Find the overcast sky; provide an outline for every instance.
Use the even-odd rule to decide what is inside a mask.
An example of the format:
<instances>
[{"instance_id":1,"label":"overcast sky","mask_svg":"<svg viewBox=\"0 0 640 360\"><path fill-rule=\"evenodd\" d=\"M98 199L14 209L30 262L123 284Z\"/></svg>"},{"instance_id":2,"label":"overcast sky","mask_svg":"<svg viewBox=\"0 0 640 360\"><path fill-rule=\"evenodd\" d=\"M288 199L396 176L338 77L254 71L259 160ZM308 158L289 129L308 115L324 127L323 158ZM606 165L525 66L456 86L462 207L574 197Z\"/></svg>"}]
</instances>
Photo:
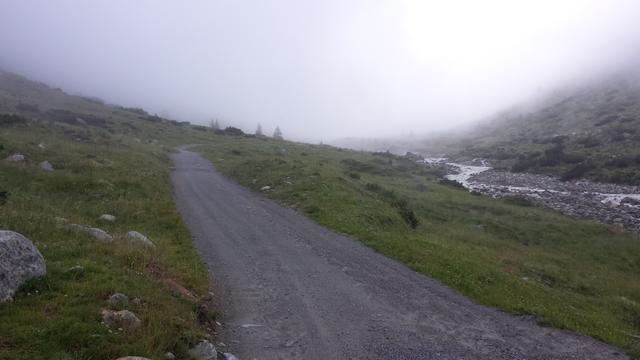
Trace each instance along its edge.
<instances>
[{"instance_id":1,"label":"overcast sky","mask_svg":"<svg viewBox=\"0 0 640 360\"><path fill-rule=\"evenodd\" d=\"M69 92L96 96L122 105L137 106L183 120L204 123L214 116L252 132L259 121L268 133L278 124L288 138L315 141L347 136L371 137L426 132L472 121L569 80L581 78L613 68L636 52L640 43L640 0L443 0L439 1L415 0L254 0L203 1L145 0L0 0L0 67L61 87Z\"/></svg>"}]
</instances>

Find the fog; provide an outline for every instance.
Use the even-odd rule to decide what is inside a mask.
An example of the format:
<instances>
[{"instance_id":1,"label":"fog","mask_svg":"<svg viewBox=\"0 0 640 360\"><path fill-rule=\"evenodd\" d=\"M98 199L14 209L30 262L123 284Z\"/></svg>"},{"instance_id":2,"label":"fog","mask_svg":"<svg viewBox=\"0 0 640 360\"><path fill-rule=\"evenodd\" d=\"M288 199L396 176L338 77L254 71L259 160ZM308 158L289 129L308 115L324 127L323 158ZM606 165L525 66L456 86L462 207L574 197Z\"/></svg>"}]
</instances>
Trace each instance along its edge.
<instances>
[{"instance_id":1,"label":"fog","mask_svg":"<svg viewBox=\"0 0 640 360\"><path fill-rule=\"evenodd\" d=\"M167 1L0 0L0 67L72 92L94 96L117 104L140 107L172 118L205 124L214 118L252 132L259 122L268 133L279 124L285 137L316 142L341 137L377 137L408 134L423 134L466 124L500 109L570 81L584 79L620 67L636 55L640 41L640 0L497 0L473 1L369 0Z\"/></svg>"}]
</instances>

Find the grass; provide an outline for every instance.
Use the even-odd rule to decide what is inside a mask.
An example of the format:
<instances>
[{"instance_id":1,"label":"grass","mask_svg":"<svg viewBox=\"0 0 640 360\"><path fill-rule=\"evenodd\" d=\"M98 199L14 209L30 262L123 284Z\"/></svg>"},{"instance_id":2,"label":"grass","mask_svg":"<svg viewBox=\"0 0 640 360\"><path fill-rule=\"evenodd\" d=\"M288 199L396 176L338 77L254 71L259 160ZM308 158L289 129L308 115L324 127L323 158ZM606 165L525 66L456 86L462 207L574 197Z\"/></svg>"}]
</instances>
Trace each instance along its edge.
<instances>
[{"instance_id":1,"label":"grass","mask_svg":"<svg viewBox=\"0 0 640 360\"><path fill-rule=\"evenodd\" d=\"M496 200L471 194L461 189L437 183L432 171L405 159L387 154L373 154L259 138L219 137L213 144L201 147L202 152L223 172L245 186L257 191L266 186L272 187L264 194L307 215L318 223L355 238L383 254L401 261L414 270L435 278L477 301L512 313L534 315L542 325L568 329L591 336L622 348L633 356L640 357L640 249L638 236L618 233L599 223L572 219L517 200ZM288 150L283 156L282 147Z\"/></svg>"},{"instance_id":2,"label":"grass","mask_svg":"<svg viewBox=\"0 0 640 360\"><path fill-rule=\"evenodd\" d=\"M0 304L0 359L113 359L127 354L162 359L165 352L170 351L180 358L188 358L187 348L208 335L202 317L210 319L211 312L203 310L203 302L186 299L165 285L167 279L174 280L201 299L206 299L208 292L207 272L193 248L190 235L175 210L169 179L170 163L167 155L174 144L207 138L203 132L167 125L139 123L137 133L131 134L86 127L81 129L39 122L0 127L0 159L18 151L28 157L25 165L0 161L0 191L7 191L6 202L0 205L0 228L19 232L33 241L46 260L47 276L27 282L17 293L13 302ZM101 323L101 310L108 307L106 300L115 291L143 301L138 305L130 303L129 307L142 321L142 327L128 332L108 328ZM101 243L81 233L70 231L56 222L54 217L63 217L71 222L99 227L114 235L114 243ZM128 230L136 230L148 235L156 245L155 251L128 244L124 236ZM49 160L57 170L51 173L43 172L37 164ZM103 223L97 219L105 212L117 216L115 223ZM83 135L82 141L69 140L70 129ZM159 138L158 142L134 138L147 135ZM78 264L83 270L73 270Z\"/></svg>"}]
</instances>

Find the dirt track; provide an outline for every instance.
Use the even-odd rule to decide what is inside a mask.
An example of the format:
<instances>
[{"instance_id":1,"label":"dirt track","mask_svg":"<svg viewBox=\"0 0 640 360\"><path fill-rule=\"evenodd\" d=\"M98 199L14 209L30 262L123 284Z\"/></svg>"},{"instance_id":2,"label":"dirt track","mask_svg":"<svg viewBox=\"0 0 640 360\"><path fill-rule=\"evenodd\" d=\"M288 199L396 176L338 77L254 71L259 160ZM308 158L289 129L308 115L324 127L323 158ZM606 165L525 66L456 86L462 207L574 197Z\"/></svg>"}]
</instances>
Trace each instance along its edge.
<instances>
[{"instance_id":1,"label":"dirt track","mask_svg":"<svg viewBox=\"0 0 640 360\"><path fill-rule=\"evenodd\" d=\"M622 352L590 338L559 330L544 328L531 321L476 304L443 285L373 251L356 241L329 231L300 215L240 186L218 173L209 162L196 153L183 150L172 155L175 167L172 177L178 207L193 236L200 255L208 265L223 324L217 340L226 343L225 351L230 351L243 360L260 359L601 359L627 359Z\"/></svg>"}]
</instances>

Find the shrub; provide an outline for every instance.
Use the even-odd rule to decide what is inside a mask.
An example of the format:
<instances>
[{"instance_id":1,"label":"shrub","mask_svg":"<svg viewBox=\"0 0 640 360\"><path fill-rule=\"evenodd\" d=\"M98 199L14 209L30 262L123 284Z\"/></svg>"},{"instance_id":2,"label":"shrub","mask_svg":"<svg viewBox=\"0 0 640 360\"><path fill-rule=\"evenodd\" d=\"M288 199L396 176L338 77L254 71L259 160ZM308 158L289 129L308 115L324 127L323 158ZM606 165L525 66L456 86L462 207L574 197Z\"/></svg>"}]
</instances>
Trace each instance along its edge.
<instances>
[{"instance_id":1,"label":"shrub","mask_svg":"<svg viewBox=\"0 0 640 360\"><path fill-rule=\"evenodd\" d=\"M34 113L40 112L38 105L34 104L19 103L16 107L17 110L21 111L32 112L36 112Z\"/></svg>"},{"instance_id":2,"label":"shrub","mask_svg":"<svg viewBox=\"0 0 640 360\"><path fill-rule=\"evenodd\" d=\"M223 132L226 135L236 136L240 136L244 135L244 133L241 129L233 127L229 126L231 127L226 127Z\"/></svg>"},{"instance_id":3,"label":"shrub","mask_svg":"<svg viewBox=\"0 0 640 360\"><path fill-rule=\"evenodd\" d=\"M524 196L520 195L515 195L511 196L508 196L503 199L507 203L514 205L526 207L530 207L535 206L535 203L528 198Z\"/></svg>"},{"instance_id":4,"label":"shrub","mask_svg":"<svg viewBox=\"0 0 640 360\"><path fill-rule=\"evenodd\" d=\"M11 114L0 114L0 126L11 126L16 125L25 124L27 123L27 119L17 115Z\"/></svg>"},{"instance_id":5,"label":"shrub","mask_svg":"<svg viewBox=\"0 0 640 360\"><path fill-rule=\"evenodd\" d=\"M583 177L585 174L594 168L594 165L587 163L582 163L577 165L570 169L561 176L560 179L562 181L568 181Z\"/></svg>"},{"instance_id":6,"label":"shrub","mask_svg":"<svg viewBox=\"0 0 640 360\"><path fill-rule=\"evenodd\" d=\"M452 180L444 178L439 180L439 184L440 184L456 188L465 189L464 185L461 183L455 180Z\"/></svg>"}]
</instances>

